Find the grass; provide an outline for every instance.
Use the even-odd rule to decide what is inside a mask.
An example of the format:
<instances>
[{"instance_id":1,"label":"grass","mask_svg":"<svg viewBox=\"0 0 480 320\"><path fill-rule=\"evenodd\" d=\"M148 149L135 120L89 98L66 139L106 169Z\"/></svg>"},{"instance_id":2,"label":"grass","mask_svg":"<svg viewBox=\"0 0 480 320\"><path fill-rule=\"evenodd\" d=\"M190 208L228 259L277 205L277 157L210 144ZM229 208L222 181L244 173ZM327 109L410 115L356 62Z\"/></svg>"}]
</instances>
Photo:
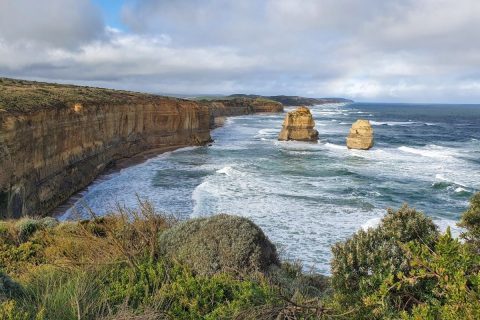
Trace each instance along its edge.
<instances>
[{"instance_id":1,"label":"grass","mask_svg":"<svg viewBox=\"0 0 480 320\"><path fill-rule=\"evenodd\" d=\"M87 105L92 104L100 105L105 104L121 104L141 101L153 101L161 96L156 95L126 91L91 87L39 82L4 78L0 78L0 111L15 112L30 112L42 109L59 109L71 106L75 104Z\"/></svg>"}]
</instances>

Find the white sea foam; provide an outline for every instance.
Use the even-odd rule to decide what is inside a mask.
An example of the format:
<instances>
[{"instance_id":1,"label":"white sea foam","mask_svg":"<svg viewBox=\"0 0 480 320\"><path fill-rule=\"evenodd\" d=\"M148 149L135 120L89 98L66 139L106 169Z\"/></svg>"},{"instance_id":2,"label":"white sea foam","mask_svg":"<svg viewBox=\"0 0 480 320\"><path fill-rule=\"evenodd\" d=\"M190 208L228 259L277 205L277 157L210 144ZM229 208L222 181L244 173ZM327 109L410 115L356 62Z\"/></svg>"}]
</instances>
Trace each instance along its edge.
<instances>
[{"instance_id":1,"label":"white sea foam","mask_svg":"<svg viewBox=\"0 0 480 320\"><path fill-rule=\"evenodd\" d=\"M442 174L436 174L435 177L436 180L444 181L445 182L452 183L459 186L467 188L469 187L464 184L464 183L457 181L454 180L456 179L451 179L447 178ZM462 190L458 191L461 192Z\"/></svg>"},{"instance_id":2,"label":"white sea foam","mask_svg":"<svg viewBox=\"0 0 480 320\"><path fill-rule=\"evenodd\" d=\"M414 125L418 123L416 122L411 121L405 122L399 122L393 121L387 122L371 121L369 122L373 125L382 126L380 125L395 126L399 126Z\"/></svg>"},{"instance_id":3,"label":"white sea foam","mask_svg":"<svg viewBox=\"0 0 480 320\"><path fill-rule=\"evenodd\" d=\"M347 148L348 147L344 146L331 143L327 143L329 142L325 143L325 147L336 150L345 150L346 152Z\"/></svg>"},{"instance_id":4,"label":"white sea foam","mask_svg":"<svg viewBox=\"0 0 480 320\"><path fill-rule=\"evenodd\" d=\"M274 128L267 128L265 129L260 129L258 132L259 135L269 135L278 134L279 130L280 129Z\"/></svg>"},{"instance_id":5,"label":"white sea foam","mask_svg":"<svg viewBox=\"0 0 480 320\"><path fill-rule=\"evenodd\" d=\"M468 190L464 188L460 187L457 187L454 191L457 193L461 193L468 192Z\"/></svg>"},{"instance_id":6,"label":"white sea foam","mask_svg":"<svg viewBox=\"0 0 480 320\"><path fill-rule=\"evenodd\" d=\"M368 220L363 224L361 226L362 229L366 231L367 230L372 228L376 228L380 223L381 222L381 218L377 217L378 218L373 218Z\"/></svg>"},{"instance_id":7,"label":"white sea foam","mask_svg":"<svg viewBox=\"0 0 480 320\"><path fill-rule=\"evenodd\" d=\"M223 174L230 177L231 176L245 176L245 173L233 168L234 167L228 166L223 167L223 168L216 171L218 173Z\"/></svg>"},{"instance_id":8,"label":"white sea foam","mask_svg":"<svg viewBox=\"0 0 480 320\"><path fill-rule=\"evenodd\" d=\"M416 148L404 146L397 148L401 151L414 154L432 158L450 158L455 157L456 153L437 146L431 145L430 147L424 148Z\"/></svg>"}]
</instances>

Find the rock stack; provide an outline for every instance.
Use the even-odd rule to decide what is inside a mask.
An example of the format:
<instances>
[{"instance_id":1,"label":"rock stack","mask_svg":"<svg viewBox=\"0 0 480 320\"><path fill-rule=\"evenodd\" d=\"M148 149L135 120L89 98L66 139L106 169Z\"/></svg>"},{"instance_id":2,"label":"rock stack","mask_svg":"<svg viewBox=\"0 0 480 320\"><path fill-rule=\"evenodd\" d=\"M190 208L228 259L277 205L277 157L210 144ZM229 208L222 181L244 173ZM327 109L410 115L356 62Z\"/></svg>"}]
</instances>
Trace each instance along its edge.
<instances>
[{"instance_id":1,"label":"rock stack","mask_svg":"<svg viewBox=\"0 0 480 320\"><path fill-rule=\"evenodd\" d=\"M374 143L374 136L373 129L369 121L360 119L359 118L352 126L349 134L346 140L348 149L356 149L367 150L373 147Z\"/></svg>"},{"instance_id":2,"label":"rock stack","mask_svg":"<svg viewBox=\"0 0 480 320\"><path fill-rule=\"evenodd\" d=\"M318 131L314 129L315 123L313 119L312 115L310 111L307 107L302 106L292 111L288 112L284 120L281 131L279 135L278 140L282 140L284 141L288 140L309 141L318 141Z\"/></svg>"}]
</instances>

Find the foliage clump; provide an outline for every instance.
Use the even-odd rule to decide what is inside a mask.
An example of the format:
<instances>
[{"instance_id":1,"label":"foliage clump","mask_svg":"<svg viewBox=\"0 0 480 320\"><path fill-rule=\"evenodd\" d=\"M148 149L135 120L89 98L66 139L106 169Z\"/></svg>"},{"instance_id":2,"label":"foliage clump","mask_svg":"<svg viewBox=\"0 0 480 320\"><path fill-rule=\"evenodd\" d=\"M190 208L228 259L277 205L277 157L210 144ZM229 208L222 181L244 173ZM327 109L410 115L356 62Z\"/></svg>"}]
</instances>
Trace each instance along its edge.
<instances>
[{"instance_id":1,"label":"foliage clump","mask_svg":"<svg viewBox=\"0 0 480 320\"><path fill-rule=\"evenodd\" d=\"M389 209L386 216L382 219L378 227L365 231L361 230L344 242L338 243L332 248L333 258L331 263L332 273L332 284L335 291L337 301L343 306L358 309L362 315L374 316L374 310L366 299L377 291L385 280L400 273L406 274L412 269L402 245L415 241L431 247L438 235L436 225L421 213L405 205L396 211ZM424 289L419 286L415 286L405 291L392 291L385 303L394 310L411 309L412 302L416 300L417 293Z\"/></svg>"},{"instance_id":2,"label":"foliage clump","mask_svg":"<svg viewBox=\"0 0 480 320\"><path fill-rule=\"evenodd\" d=\"M246 218L226 215L218 215L210 218L201 218L189 220L179 224L161 234L159 241L162 252L166 255L188 265L196 272L203 275L210 275L221 271L236 272L267 271L270 266L278 264L279 262L275 246L269 240L260 228Z\"/></svg>"},{"instance_id":3,"label":"foliage clump","mask_svg":"<svg viewBox=\"0 0 480 320\"><path fill-rule=\"evenodd\" d=\"M470 201L470 205L467 211L463 213L459 225L467 230L463 233L462 236L466 241L472 244L478 248L480 248L480 192L474 195Z\"/></svg>"}]
</instances>

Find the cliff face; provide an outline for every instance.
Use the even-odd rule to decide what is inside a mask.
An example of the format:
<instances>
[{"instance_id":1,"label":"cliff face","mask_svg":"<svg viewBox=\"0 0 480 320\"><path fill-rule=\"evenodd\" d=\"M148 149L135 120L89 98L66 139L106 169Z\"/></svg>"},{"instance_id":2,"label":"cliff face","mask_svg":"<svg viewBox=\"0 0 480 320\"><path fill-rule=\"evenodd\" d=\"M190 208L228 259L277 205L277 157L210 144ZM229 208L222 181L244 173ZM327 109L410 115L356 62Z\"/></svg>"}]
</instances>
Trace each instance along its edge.
<instances>
[{"instance_id":1,"label":"cliff face","mask_svg":"<svg viewBox=\"0 0 480 320\"><path fill-rule=\"evenodd\" d=\"M237 99L226 101L210 101L205 103L131 92L66 85L60 85L0 78L0 218L14 218L24 215L44 215L90 183L108 166L123 158L127 158L143 152L192 145L201 145L211 141L210 131L219 117L240 115L258 112L274 112L284 110L280 103L250 99Z\"/></svg>"},{"instance_id":2,"label":"cliff face","mask_svg":"<svg viewBox=\"0 0 480 320\"><path fill-rule=\"evenodd\" d=\"M74 104L67 108L45 110L29 113L18 113L0 112L0 217L16 217L27 214L31 215L47 213L74 193L87 185L110 164L116 160L134 155L146 150L171 146L200 145L210 141L209 124L210 118L208 109L193 102L162 98L119 105L88 105Z\"/></svg>"},{"instance_id":3,"label":"cliff face","mask_svg":"<svg viewBox=\"0 0 480 320\"><path fill-rule=\"evenodd\" d=\"M223 100L200 101L201 104L208 107L210 111L210 125L212 129L223 124L224 118L230 116L236 116L264 112L283 112L283 105L277 102L264 99L236 98L235 99Z\"/></svg>"}]
</instances>

